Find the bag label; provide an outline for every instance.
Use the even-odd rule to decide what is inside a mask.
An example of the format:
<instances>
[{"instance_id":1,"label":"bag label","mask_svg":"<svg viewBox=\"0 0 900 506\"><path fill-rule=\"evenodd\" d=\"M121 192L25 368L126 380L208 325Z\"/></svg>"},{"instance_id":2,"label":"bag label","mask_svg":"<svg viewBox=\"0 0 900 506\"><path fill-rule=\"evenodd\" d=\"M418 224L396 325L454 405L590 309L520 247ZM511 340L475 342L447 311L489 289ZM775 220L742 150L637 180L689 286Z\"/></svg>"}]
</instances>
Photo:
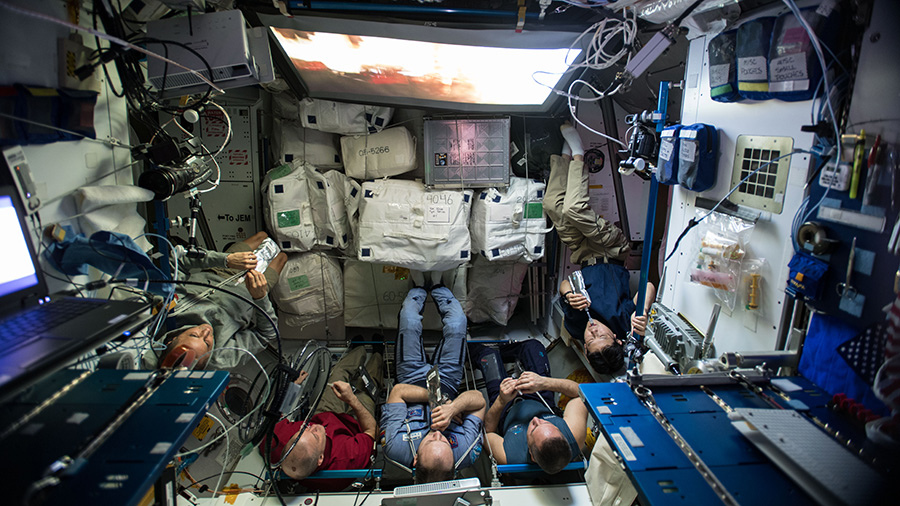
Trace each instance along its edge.
<instances>
[{"instance_id":1,"label":"bag label","mask_svg":"<svg viewBox=\"0 0 900 506\"><path fill-rule=\"evenodd\" d=\"M268 174L271 180L277 179L285 176L291 173L293 169L290 165L286 164L282 164L282 165L270 171Z\"/></svg>"},{"instance_id":2,"label":"bag label","mask_svg":"<svg viewBox=\"0 0 900 506\"><path fill-rule=\"evenodd\" d=\"M288 278L289 290L293 292L301 289L309 287L311 284L307 275L302 275L294 277Z\"/></svg>"},{"instance_id":3,"label":"bag label","mask_svg":"<svg viewBox=\"0 0 900 506\"><path fill-rule=\"evenodd\" d=\"M772 60L770 65L773 82L784 81L803 80L808 79L808 74L806 58L806 54L801 52L786 55L776 59Z\"/></svg>"},{"instance_id":4,"label":"bag label","mask_svg":"<svg viewBox=\"0 0 900 506\"><path fill-rule=\"evenodd\" d=\"M767 72L766 59L764 56L754 56L752 57L747 57L739 58L737 67L738 71L738 80L743 81L759 81L766 80L768 76Z\"/></svg>"},{"instance_id":5,"label":"bag label","mask_svg":"<svg viewBox=\"0 0 900 506\"><path fill-rule=\"evenodd\" d=\"M710 65L709 76L710 88L714 88L729 83L730 64L726 63L724 64Z\"/></svg>"},{"instance_id":6,"label":"bag label","mask_svg":"<svg viewBox=\"0 0 900 506\"><path fill-rule=\"evenodd\" d=\"M530 202L525 204L524 219L538 219L543 218L543 211L542 202Z\"/></svg>"},{"instance_id":7,"label":"bag label","mask_svg":"<svg viewBox=\"0 0 900 506\"><path fill-rule=\"evenodd\" d=\"M659 154L659 158L666 161L670 161L674 150L674 142L664 140L661 144Z\"/></svg>"},{"instance_id":8,"label":"bag label","mask_svg":"<svg viewBox=\"0 0 900 506\"><path fill-rule=\"evenodd\" d=\"M487 207L488 211L488 222L499 222L506 223L511 221L515 210L515 206L510 204L495 204Z\"/></svg>"},{"instance_id":9,"label":"bag label","mask_svg":"<svg viewBox=\"0 0 900 506\"><path fill-rule=\"evenodd\" d=\"M691 163L695 162L696 147L695 142L687 141L681 143L680 152L680 158L685 161Z\"/></svg>"},{"instance_id":10,"label":"bag label","mask_svg":"<svg viewBox=\"0 0 900 506\"><path fill-rule=\"evenodd\" d=\"M431 223L441 223L448 224L451 222L450 215L450 206L444 205L428 205L426 213L426 222Z\"/></svg>"},{"instance_id":11,"label":"bag label","mask_svg":"<svg viewBox=\"0 0 900 506\"><path fill-rule=\"evenodd\" d=\"M300 225L300 210L293 210L289 211L277 212L277 228L285 228L292 227Z\"/></svg>"}]
</instances>

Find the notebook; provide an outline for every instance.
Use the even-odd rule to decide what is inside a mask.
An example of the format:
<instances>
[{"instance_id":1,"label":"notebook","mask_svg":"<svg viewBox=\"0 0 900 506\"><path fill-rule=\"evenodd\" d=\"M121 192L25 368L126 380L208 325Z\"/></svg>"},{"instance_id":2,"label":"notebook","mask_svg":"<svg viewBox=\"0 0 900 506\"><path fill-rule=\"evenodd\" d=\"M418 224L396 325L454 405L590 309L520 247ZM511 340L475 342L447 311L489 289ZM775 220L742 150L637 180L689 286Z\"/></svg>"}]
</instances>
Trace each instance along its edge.
<instances>
[{"instance_id":1,"label":"notebook","mask_svg":"<svg viewBox=\"0 0 900 506\"><path fill-rule=\"evenodd\" d=\"M149 304L145 302L117 301L71 297L51 297L44 279L25 220L19 195L13 187L0 186L0 236L3 240L0 275L0 402L45 376L61 368L75 358L118 336L131 334L147 322Z\"/></svg>"}]
</instances>

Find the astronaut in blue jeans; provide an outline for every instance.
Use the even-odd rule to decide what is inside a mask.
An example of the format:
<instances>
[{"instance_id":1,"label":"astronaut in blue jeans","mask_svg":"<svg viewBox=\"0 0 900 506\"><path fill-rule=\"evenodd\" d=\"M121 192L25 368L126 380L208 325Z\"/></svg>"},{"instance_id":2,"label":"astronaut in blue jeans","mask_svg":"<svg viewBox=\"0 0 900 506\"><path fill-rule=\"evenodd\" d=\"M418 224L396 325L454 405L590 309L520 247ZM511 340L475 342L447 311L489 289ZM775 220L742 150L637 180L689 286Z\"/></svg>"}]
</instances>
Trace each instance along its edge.
<instances>
[{"instance_id":1,"label":"astronaut in blue jeans","mask_svg":"<svg viewBox=\"0 0 900 506\"><path fill-rule=\"evenodd\" d=\"M453 479L455 470L472 464L480 453L481 431L485 410L484 396L476 390L457 393L464 373L467 320L462 308L448 287L437 285L431 289L431 295L438 308L443 324L443 336L433 355L431 362L427 360L422 340L422 315L427 294L425 288L413 287L407 295L400 310L396 351L397 384L393 387L382 409L382 444L387 457L405 466L415 469L416 482L423 483ZM432 366L437 366L440 377L441 390L450 400L432 410L428 404L427 375Z\"/></svg>"}]
</instances>

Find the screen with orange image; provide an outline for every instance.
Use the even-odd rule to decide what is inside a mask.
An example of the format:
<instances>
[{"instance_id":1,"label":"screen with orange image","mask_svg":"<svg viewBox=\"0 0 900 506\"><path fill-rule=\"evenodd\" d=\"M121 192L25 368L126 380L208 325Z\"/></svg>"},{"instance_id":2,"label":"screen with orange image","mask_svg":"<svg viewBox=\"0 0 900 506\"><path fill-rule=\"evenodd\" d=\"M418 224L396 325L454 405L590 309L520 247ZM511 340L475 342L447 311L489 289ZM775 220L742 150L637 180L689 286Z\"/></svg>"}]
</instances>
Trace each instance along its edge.
<instances>
[{"instance_id":1,"label":"screen with orange image","mask_svg":"<svg viewBox=\"0 0 900 506\"><path fill-rule=\"evenodd\" d=\"M425 29L421 27L395 27L393 32L415 37L417 33L436 35L432 41L361 34L370 23L359 22L353 25L354 33L274 27L271 32L311 97L385 104L481 111L546 111L557 96L553 89L564 91L560 86L572 72L567 72L569 64L577 60L582 51L568 46L578 35L561 32L540 32L535 36L495 30Z\"/></svg>"}]
</instances>

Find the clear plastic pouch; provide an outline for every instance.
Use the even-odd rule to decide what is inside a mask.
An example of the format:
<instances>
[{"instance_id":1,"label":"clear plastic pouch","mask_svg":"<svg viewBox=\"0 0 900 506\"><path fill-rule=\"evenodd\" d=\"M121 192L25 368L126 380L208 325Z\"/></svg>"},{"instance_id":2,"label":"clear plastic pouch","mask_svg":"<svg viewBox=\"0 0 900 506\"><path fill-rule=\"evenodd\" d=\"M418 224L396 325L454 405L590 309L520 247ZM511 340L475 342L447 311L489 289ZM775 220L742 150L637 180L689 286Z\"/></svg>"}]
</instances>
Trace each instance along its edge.
<instances>
[{"instance_id":1,"label":"clear plastic pouch","mask_svg":"<svg viewBox=\"0 0 900 506\"><path fill-rule=\"evenodd\" d=\"M742 278L742 265L747 253L746 247L755 226L752 222L720 213L713 212L697 226L698 240L694 242L693 256L694 262L689 271L690 281L699 284L713 288L718 299L731 311L735 307ZM698 219L708 211L697 209Z\"/></svg>"}]
</instances>

